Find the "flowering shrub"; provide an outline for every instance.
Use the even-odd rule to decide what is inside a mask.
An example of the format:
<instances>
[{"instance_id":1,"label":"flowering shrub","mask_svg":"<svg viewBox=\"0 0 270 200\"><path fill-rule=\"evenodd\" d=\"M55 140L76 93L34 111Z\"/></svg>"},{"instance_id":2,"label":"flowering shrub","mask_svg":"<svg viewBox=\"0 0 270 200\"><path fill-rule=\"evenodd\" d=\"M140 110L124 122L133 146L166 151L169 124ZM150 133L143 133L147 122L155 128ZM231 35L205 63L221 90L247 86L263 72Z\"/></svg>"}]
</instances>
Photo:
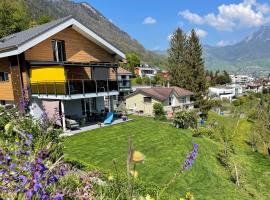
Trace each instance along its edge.
<instances>
[{"instance_id":1,"label":"flowering shrub","mask_svg":"<svg viewBox=\"0 0 270 200\"><path fill-rule=\"evenodd\" d=\"M37 152L37 154L33 154L31 147L33 138L32 134L22 133L17 136L15 144L9 144L5 145L3 141L0 149L0 169L1 167L0 176L0 190L5 192L1 194L0 199L25 199L30 200L34 198L46 200L47 199L62 199L62 194L55 192L50 193L48 190L50 186L56 183L60 177L64 175L65 171L63 166L59 167L56 163L50 170L45 164L46 160L48 157L48 149L42 150Z\"/></svg>"},{"instance_id":2,"label":"flowering shrub","mask_svg":"<svg viewBox=\"0 0 270 200\"><path fill-rule=\"evenodd\" d=\"M197 126L197 118L198 118L195 112L193 111L187 111L183 110L183 111L176 112L174 115L173 123L175 127L180 128L186 129L189 128L196 128Z\"/></svg>"}]
</instances>

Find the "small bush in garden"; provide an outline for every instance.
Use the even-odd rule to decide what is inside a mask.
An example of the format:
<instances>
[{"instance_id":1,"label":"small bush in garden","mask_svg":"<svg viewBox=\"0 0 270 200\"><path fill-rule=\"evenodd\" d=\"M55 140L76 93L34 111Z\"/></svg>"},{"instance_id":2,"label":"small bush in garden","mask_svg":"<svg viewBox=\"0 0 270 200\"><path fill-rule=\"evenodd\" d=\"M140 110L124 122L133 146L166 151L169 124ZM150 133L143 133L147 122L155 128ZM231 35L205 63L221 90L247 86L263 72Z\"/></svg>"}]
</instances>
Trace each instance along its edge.
<instances>
[{"instance_id":1,"label":"small bush in garden","mask_svg":"<svg viewBox=\"0 0 270 200\"><path fill-rule=\"evenodd\" d=\"M241 105L241 104L240 100L237 99L233 101L233 105L237 107Z\"/></svg>"},{"instance_id":2,"label":"small bush in garden","mask_svg":"<svg viewBox=\"0 0 270 200\"><path fill-rule=\"evenodd\" d=\"M184 128L182 129L193 128L197 128L197 123L198 117L196 113L197 112L192 111L188 111L185 110L177 112L174 115L173 122L174 126L178 128Z\"/></svg>"},{"instance_id":3,"label":"small bush in garden","mask_svg":"<svg viewBox=\"0 0 270 200\"><path fill-rule=\"evenodd\" d=\"M153 106L154 111L154 115L155 119L160 120L166 120L165 112L163 107L162 104L158 103L155 103Z\"/></svg>"},{"instance_id":4,"label":"small bush in garden","mask_svg":"<svg viewBox=\"0 0 270 200\"><path fill-rule=\"evenodd\" d=\"M199 128L194 130L193 137L205 137L214 138L215 133L213 129L204 127L199 127Z\"/></svg>"}]
</instances>

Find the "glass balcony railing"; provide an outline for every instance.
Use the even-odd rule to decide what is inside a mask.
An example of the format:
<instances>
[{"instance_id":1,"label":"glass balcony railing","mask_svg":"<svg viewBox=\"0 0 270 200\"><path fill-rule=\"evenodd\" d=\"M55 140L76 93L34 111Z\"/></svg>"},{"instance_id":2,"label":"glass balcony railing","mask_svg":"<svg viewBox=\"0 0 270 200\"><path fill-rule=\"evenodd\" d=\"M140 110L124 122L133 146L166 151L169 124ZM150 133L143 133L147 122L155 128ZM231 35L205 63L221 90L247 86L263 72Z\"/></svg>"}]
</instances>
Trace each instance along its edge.
<instances>
[{"instance_id":1,"label":"glass balcony railing","mask_svg":"<svg viewBox=\"0 0 270 200\"><path fill-rule=\"evenodd\" d=\"M118 81L114 80L68 80L66 81L51 81L35 82L31 82L31 93L35 95L68 95L85 94L94 93L107 92L118 91Z\"/></svg>"}]
</instances>

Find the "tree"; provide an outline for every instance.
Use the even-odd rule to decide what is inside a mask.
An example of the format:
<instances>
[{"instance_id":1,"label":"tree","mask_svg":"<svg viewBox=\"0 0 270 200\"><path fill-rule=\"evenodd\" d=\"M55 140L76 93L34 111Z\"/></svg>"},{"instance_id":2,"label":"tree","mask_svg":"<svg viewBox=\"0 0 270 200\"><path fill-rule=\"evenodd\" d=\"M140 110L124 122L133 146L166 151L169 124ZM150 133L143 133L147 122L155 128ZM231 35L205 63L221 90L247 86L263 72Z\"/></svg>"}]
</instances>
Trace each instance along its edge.
<instances>
[{"instance_id":1,"label":"tree","mask_svg":"<svg viewBox=\"0 0 270 200\"><path fill-rule=\"evenodd\" d=\"M53 19L49 16L47 15L41 15L43 16L40 16L37 22L38 25L41 25L49 22Z\"/></svg>"},{"instance_id":2,"label":"tree","mask_svg":"<svg viewBox=\"0 0 270 200\"><path fill-rule=\"evenodd\" d=\"M127 64L128 70L134 74L134 71L135 67L139 66L140 64L140 60L138 56L136 54L132 53L128 53L127 52L126 57L128 63Z\"/></svg>"},{"instance_id":3,"label":"tree","mask_svg":"<svg viewBox=\"0 0 270 200\"><path fill-rule=\"evenodd\" d=\"M23 1L21 0L1 0L0 3L0 38L4 37L11 34L24 30L28 28L30 23L29 17L25 6Z\"/></svg>"},{"instance_id":4,"label":"tree","mask_svg":"<svg viewBox=\"0 0 270 200\"><path fill-rule=\"evenodd\" d=\"M202 55L202 47L200 43L199 37L197 36L196 32L193 28L189 37L188 36L187 56L187 67L190 71L192 81L188 84L189 89L197 94L197 96L200 96L205 93L206 89L206 80L204 66L204 61Z\"/></svg>"},{"instance_id":5,"label":"tree","mask_svg":"<svg viewBox=\"0 0 270 200\"><path fill-rule=\"evenodd\" d=\"M164 109L161 103L155 103L153 106L154 113L155 119L161 120L165 120L166 118Z\"/></svg>"},{"instance_id":6,"label":"tree","mask_svg":"<svg viewBox=\"0 0 270 200\"><path fill-rule=\"evenodd\" d=\"M187 69L186 60L187 41L187 37L185 33L179 28L177 28L175 32L172 35L170 43L170 47L168 51L168 56L169 54L168 61L169 65L168 69L171 77L171 84L175 86L181 87L189 89L190 88L187 88L191 81L189 70Z\"/></svg>"},{"instance_id":7,"label":"tree","mask_svg":"<svg viewBox=\"0 0 270 200\"><path fill-rule=\"evenodd\" d=\"M204 94L206 90L206 80L204 68L204 61L202 57L202 47L199 40L198 36L196 34L195 30L192 30L190 35L188 38L186 35L179 27L173 34L171 38L170 47L168 51L169 55L168 62L169 60L169 70L171 77L171 83L176 86L188 89L196 93L196 99L201 98L202 94Z\"/></svg>"}]
</instances>

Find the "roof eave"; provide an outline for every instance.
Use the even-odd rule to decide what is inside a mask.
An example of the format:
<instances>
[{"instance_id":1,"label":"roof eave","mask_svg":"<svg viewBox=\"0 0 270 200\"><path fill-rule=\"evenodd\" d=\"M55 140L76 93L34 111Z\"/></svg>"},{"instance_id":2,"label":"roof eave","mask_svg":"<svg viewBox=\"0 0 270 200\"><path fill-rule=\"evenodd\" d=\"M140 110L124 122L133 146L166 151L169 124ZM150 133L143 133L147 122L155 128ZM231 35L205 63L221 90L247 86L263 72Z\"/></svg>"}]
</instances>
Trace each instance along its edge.
<instances>
[{"instance_id":1,"label":"roof eave","mask_svg":"<svg viewBox=\"0 0 270 200\"><path fill-rule=\"evenodd\" d=\"M54 35L63 30L71 26L72 26L72 28L86 37L112 54L115 54L118 59L122 60L126 58L125 54L105 40L99 36L91 30L73 18L67 18L67 20L66 20L47 31L35 37L28 41L22 43L17 46L17 49L12 49L12 47L8 47L3 50L7 50L3 53L2 54L0 49L0 58L5 57L16 55L20 54L34 46L49 38Z\"/></svg>"}]
</instances>

